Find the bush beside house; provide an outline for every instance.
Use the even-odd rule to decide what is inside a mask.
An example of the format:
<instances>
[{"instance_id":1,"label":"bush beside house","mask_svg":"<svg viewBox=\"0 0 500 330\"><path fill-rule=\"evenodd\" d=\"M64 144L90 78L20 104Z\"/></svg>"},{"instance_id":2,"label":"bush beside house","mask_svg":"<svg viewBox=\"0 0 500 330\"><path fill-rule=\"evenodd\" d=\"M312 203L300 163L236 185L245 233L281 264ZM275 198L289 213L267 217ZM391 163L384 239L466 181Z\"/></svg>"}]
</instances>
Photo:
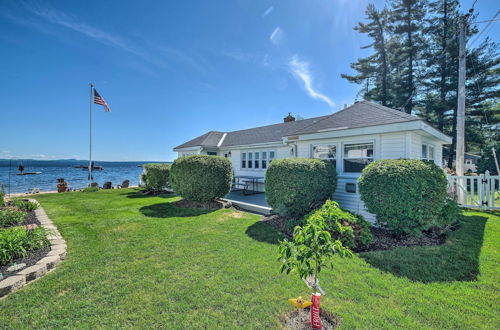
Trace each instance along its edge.
<instances>
[{"instance_id":1,"label":"bush beside house","mask_svg":"<svg viewBox=\"0 0 500 330\"><path fill-rule=\"evenodd\" d=\"M271 162L266 172L266 198L271 207L280 215L299 218L320 206L331 197L336 188L337 178L335 167L331 163L319 159L289 158L287 159L276 159Z\"/></svg>"},{"instance_id":2,"label":"bush beside house","mask_svg":"<svg viewBox=\"0 0 500 330\"><path fill-rule=\"evenodd\" d=\"M365 167L359 179L359 190L366 207L369 212L376 214L377 222L398 235L408 234L418 236L424 231L434 227L445 227L451 222L456 220L456 214L443 218L443 208L453 209L448 201L447 190L447 180L444 171L432 162L417 160L393 159L391 160L378 160Z\"/></svg>"},{"instance_id":3,"label":"bush beside house","mask_svg":"<svg viewBox=\"0 0 500 330\"><path fill-rule=\"evenodd\" d=\"M218 156L198 155L192 155L179 158L175 160L170 169L171 183L174 191L185 199L205 203L225 196L230 191L233 177L233 171L231 161L226 158Z\"/></svg>"},{"instance_id":4,"label":"bush beside house","mask_svg":"<svg viewBox=\"0 0 500 330\"><path fill-rule=\"evenodd\" d=\"M171 165L167 164L144 164L144 172L141 178L147 191L159 192L171 187L170 186L170 169Z\"/></svg>"},{"instance_id":5,"label":"bush beside house","mask_svg":"<svg viewBox=\"0 0 500 330\"><path fill-rule=\"evenodd\" d=\"M370 224L360 215L351 213L339 207L337 202L328 200L322 207L310 213L306 218L305 222L314 221L319 221L325 224L325 229L331 234L333 238L340 240L344 246L350 249L359 249L367 246L372 243L373 237L370 228Z\"/></svg>"}]
</instances>

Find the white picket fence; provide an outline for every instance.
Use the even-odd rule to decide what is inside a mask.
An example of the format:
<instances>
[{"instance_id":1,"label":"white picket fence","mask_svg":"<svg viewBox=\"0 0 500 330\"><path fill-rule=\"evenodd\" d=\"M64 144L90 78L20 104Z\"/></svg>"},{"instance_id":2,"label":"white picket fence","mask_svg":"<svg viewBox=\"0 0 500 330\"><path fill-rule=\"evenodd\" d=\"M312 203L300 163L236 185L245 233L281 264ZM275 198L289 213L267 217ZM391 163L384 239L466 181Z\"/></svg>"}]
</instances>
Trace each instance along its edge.
<instances>
[{"instance_id":1,"label":"white picket fence","mask_svg":"<svg viewBox=\"0 0 500 330\"><path fill-rule=\"evenodd\" d=\"M489 210L500 209L500 176L491 176L487 170L485 174L481 174L477 176L454 176L448 175L448 192L451 197L458 202L460 206L471 208L479 208L485 210Z\"/></svg>"}]
</instances>

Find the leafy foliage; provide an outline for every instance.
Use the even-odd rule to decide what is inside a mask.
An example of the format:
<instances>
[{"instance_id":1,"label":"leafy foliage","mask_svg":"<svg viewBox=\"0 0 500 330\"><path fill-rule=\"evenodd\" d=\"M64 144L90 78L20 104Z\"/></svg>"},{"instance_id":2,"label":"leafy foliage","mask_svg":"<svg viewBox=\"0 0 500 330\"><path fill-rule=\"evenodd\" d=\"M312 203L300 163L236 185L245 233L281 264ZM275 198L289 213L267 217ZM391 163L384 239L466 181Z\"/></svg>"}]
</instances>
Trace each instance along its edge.
<instances>
[{"instance_id":1,"label":"leafy foliage","mask_svg":"<svg viewBox=\"0 0 500 330\"><path fill-rule=\"evenodd\" d=\"M12 261L17 258L26 257L29 251L32 251L49 245L49 241L46 236L46 231L43 227L38 227L29 230L24 227L13 227L1 230L0 231L0 265L4 265Z\"/></svg>"},{"instance_id":2,"label":"leafy foliage","mask_svg":"<svg viewBox=\"0 0 500 330\"><path fill-rule=\"evenodd\" d=\"M296 218L300 218L312 210L322 205L325 201L331 197L336 187L337 181L337 176L334 166L329 162L318 159L292 158L286 159L276 159L271 162L266 173L266 199L276 212L282 215Z\"/></svg>"},{"instance_id":3,"label":"leafy foliage","mask_svg":"<svg viewBox=\"0 0 500 330\"><path fill-rule=\"evenodd\" d=\"M171 181L174 191L185 199L201 202L208 202L218 198L224 197L230 190L232 181L233 173L232 165L230 160L226 158L218 156L198 155L191 155L176 159L171 167Z\"/></svg>"},{"instance_id":4,"label":"leafy foliage","mask_svg":"<svg viewBox=\"0 0 500 330\"><path fill-rule=\"evenodd\" d=\"M142 178L143 181L147 190L155 192L159 192L166 189L166 188L170 188L170 164L144 164L145 173L143 173Z\"/></svg>"},{"instance_id":5,"label":"leafy foliage","mask_svg":"<svg viewBox=\"0 0 500 330\"><path fill-rule=\"evenodd\" d=\"M8 209L0 210L0 228L3 227L11 226L16 225L21 223L26 219L27 213L22 211L17 210L10 208L6 208Z\"/></svg>"},{"instance_id":6,"label":"leafy foliage","mask_svg":"<svg viewBox=\"0 0 500 330\"><path fill-rule=\"evenodd\" d=\"M491 176L492 175L500 175L498 172L497 174L497 168L496 168L494 156L491 148L489 148L485 153L478 161L477 168L477 172L480 173L484 173L488 170ZM495 151L499 162L500 162L500 146L496 146L498 147L495 147Z\"/></svg>"},{"instance_id":7,"label":"leafy foliage","mask_svg":"<svg viewBox=\"0 0 500 330\"><path fill-rule=\"evenodd\" d=\"M321 208L309 214L306 221L321 221L325 223L325 229L331 234L333 238L341 241L343 245L351 249L364 247L368 245L374 240L370 229L370 225L360 214L353 214L340 208L337 202L333 201L327 200Z\"/></svg>"},{"instance_id":8,"label":"leafy foliage","mask_svg":"<svg viewBox=\"0 0 500 330\"><path fill-rule=\"evenodd\" d=\"M298 226L295 228L292 242L285 239L279 244L279 255L278 259L282 264L279 271L288 274L294 270L299 274L300 278L305 279L311 276L317 281L319 275L322 269L326 266L333 268L333 262L332 258L336 253L342 257L347 256L352 256L352 252L347 248L342 245L341 241L333 239L331 235L326 229L326 225L324 221L321 217L310 217L302 227Z\"/></svg>"},{"instance_id":9,"label":"leafy foliage","mask_svg":"<svg viewBox=\"0 0 500 330\"><path fill-rule=\"evenodd\" d=\"M423 231L435 226L444 226L446 219L440 218L447 201L447 181L444 171L432 162L418 160L392 159L390 160L378 160L365 167L359 179L360 194L369 212L376 214L378 223L399 235L403 234L418 235Z\"/></svg>"},{"instance_id":10,"label":"leafy foliage","mask_svg":"<svg viewBox=\"0 0 500 330\"><path fill-rule=\"evenodd\" d=\"M35 203L30 201L25 200L21 200L17 199L19 200L14 200L9 203L14 206L23 211L28 212L36 210L38 208L38 204Z\"/></svg>"},{"instance_id":11,"label":"leafy foliage","mask_svg":"<svg viewBox=\"0 0 500 330\"><path fill-rule=\"evenodd\" d=\"M4 193L1 189L1 185L0 187L0 208L3 207L5 202L4 201Z\"/></svg>"}]
</instances>

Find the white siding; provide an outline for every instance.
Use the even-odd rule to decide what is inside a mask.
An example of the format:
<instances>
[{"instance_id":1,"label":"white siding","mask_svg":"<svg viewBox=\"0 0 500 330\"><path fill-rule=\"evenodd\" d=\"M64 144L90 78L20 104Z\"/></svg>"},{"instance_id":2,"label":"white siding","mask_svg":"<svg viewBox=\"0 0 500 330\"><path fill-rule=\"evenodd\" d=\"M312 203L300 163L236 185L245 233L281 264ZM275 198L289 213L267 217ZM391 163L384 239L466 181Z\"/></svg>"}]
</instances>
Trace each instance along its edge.
<instances>
[{"instance_id":1,"label":"white siding","mask_svg":"<svg viewBox=\"0 0 500 330\"><path fill-rule=\"evenodd\" d=\"M256 146L249 146L236 149L230 148L221 148L217 154L222 155L232 153L229 157L232 161L235 175L261 176L265 178L265 170L261 169L241 169L241 152L250 152L275 151L275 158L282 158L295 157L310 158L312 155L312 145L321 144L335 144L337 148L337 164L338 182L336 190L332 197L332 199L338 202L343 207L353 212L360 213L369 221L374 222L375 216L367 212L360 198L357 180L360 174L358 173L343 173L343 146L347 143L359 143L372 142L374 146L374 160L385 159L395 159L404 158L421 159L421 155L422 143L434 146L435 150L435 160L436 164L441 165L442 153L442 143L436 139L431 138L422 131L422 135L414 131L408 131L404 132L396 132L377 134L372 134L343 137L305 140L300 140L294 141L287 145L271 146L260 147ZM351 183L356 184L356 193L352 193L346 192L346 184ZM259 190L264 191L264 185L260 185Z\"/></svg>"},{"instance_id":2,"label":"white siding","mask_svg":"<svg viewBox=\"0 0 500 330\"><path fill-rule=\"evenodd\" d=\"M405 133L392 133L388 134L382 134L380 137L380 159L394 159L405 158L406 154L406 148Z\"/></svg>"}]
</instances>

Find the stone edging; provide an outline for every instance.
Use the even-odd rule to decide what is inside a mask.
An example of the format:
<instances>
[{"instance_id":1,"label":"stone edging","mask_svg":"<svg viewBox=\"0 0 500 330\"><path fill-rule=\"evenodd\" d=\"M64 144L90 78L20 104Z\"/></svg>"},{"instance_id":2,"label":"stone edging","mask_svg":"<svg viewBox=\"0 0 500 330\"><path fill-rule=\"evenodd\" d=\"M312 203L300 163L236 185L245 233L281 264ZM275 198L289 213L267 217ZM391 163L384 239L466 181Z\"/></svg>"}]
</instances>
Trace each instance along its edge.
<instances>
[{"instance_id":1,"label":"stone edging","mask_svg":"<svg viewBox=\"0 0 500 330\"><path fill-rule=\"evenodd\" d=\"M39 205L39 207L34 211L37 218L43 227L49 231L48 238L51 245L51 251L34 265L21 270L14 275L7 277L6 279L0 280L0 299L15 291L34 280L41 277L51 271L65 258L67 251L67 246L65 241L60 234L56 227L48 217L39 203L33 199L28 200Z\"/></svg>"}]
</instances>

